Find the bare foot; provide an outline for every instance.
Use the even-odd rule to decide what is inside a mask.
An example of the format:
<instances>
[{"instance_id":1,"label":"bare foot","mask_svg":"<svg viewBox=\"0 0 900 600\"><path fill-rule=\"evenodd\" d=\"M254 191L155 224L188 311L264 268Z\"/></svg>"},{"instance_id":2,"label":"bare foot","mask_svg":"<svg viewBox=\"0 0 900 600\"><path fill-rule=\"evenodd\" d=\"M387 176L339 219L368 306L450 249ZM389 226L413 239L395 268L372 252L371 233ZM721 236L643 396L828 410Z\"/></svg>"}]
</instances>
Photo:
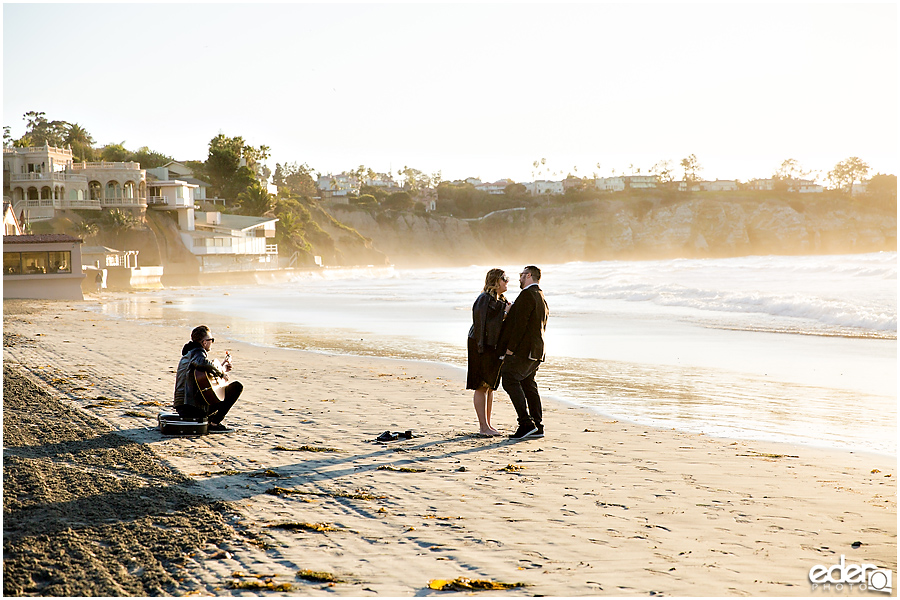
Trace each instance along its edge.
<instances>
[{"instance_id":1,"label":"bare foot","mask_svg":"<svg viewBox=\"0 0 900 600\"><path fill-rule=\"evenodd\" d=\"M501 432L495 429L491 428L491 429L484 431L482 431L478 432L482 435L490 436L494 436L501 435Z\"/></svg>"}]
</instances>

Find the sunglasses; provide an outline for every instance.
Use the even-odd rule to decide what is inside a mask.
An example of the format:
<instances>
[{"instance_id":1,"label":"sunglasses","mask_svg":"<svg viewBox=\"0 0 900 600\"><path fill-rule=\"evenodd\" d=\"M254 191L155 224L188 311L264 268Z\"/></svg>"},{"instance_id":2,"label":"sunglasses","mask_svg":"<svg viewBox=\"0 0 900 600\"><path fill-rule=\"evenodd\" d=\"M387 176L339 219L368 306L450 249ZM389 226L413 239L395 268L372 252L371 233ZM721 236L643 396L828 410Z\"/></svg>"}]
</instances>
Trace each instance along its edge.
<instances>
[{"instance_id":1,"label":"sunglasses","mask_svg":"<svg viewBox=\"0 0 900 600\"><path fill-rule=\"evenodd\" d=\"M208 341L212 343L216 342L215 341L215 338L207 338L202 341Z\"/></svg>"},{"instance_id":2,"label":"sunglasses","mask_svg":"<svg viewBox=\"0 0 900 600\"><path fill-rule=\"evenodd\" d=\"M504 282L509 282L509 277L506 275L502 275L504 276L501 276L500 280Z\"/></svg>"}]
</instances>

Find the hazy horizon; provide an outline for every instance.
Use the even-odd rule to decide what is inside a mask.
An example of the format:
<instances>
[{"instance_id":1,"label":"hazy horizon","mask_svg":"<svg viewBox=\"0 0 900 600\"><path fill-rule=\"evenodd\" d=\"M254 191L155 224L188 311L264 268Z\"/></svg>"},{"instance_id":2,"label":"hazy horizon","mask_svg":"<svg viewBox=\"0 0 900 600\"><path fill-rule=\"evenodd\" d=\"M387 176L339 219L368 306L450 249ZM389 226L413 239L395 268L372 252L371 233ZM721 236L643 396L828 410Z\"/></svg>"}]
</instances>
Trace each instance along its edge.
<instances>
[{"instance_id":1,"label":"hazy horizon","mask_svg":"<svg viewBox=\"0 0 900 600\"><path fill-rule=\"evenodd\" d=\"M383 173L409 166L429 174L440 170L445 181L479 176L483 181L557 179L576 168L579 176L623 174L668 160L677 174L680 159L696 154L703 179L767 178L789 157L822 180L835 163L855 155L877 172L897 174L897 9L895 4L663 5L581 4L550 5L476 4L208 4L166 5L114 3L110 4L4 4L4 122L15 139L25 133L24 112L43 111L49 119L80 123L102 145L122 142L130 151L145 146L179 160L206 160L209 140L221 133L271 148L269 163L304 162L320 173L347 171L361 164ZM547 167L535 174L532 162L545 158Z\"/></svg>"}]
</instances>

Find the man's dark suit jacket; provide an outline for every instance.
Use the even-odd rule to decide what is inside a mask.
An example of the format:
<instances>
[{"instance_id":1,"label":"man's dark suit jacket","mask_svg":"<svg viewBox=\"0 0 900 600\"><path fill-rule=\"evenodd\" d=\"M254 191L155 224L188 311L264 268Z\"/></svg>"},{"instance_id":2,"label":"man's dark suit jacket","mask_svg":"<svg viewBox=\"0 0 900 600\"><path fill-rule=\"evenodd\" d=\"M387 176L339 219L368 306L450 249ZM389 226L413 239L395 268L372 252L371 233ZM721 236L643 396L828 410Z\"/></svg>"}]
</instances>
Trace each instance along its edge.
<instances>
[{"instance_id":1,"label":"man's dark suit jacket","mask_svg":"<svg viewBox=\"0 0 900 600\"><path fill-rule=\"evenodd\" d=\"M501 355L510 350L514 356L528 359L544 361L545 357L544 344L544 334L549 313L548 307L542 291L536 283L522 291L513 304L503 324L498 350Z\"/></svg>"}]
</instances>

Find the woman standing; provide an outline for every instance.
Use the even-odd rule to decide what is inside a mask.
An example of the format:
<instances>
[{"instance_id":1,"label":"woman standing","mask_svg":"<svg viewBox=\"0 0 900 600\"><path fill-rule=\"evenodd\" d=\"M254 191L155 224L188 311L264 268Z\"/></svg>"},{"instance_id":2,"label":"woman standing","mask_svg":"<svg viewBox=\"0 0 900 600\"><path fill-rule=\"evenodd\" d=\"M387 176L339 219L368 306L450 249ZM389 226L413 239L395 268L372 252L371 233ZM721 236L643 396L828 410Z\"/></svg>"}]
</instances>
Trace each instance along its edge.
<instances>
[{"instance_id":1,"label":"woman standing","mask_svg":"<svg viewBox=\"0 0 900 600\"><path fill-rule=\"evenodd\" d=\"M503 320L511 305L503 295L507 288L509 279L502 269L495 268L488 271L483 291L476 300L473 306L473 324L468 333L468 358L467 389L475 390L473 401L480 428L480 433L484 435L501 435L490 423L493 391L498 388L501 362L496 349Z\"/></svg>"}]
</instances>

